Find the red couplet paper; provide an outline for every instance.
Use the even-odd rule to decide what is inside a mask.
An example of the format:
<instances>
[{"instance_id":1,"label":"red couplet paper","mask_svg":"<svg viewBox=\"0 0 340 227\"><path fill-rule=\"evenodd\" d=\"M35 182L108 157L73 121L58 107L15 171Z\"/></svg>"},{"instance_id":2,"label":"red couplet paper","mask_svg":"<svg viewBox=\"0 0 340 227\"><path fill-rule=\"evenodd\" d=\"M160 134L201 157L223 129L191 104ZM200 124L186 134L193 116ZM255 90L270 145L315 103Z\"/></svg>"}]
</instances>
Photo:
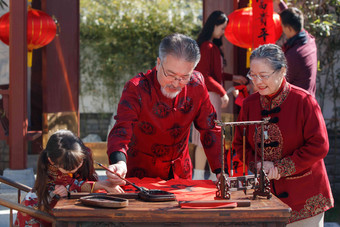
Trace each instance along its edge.
<instances>
[{"instance_id":1,"label":"red couplet paper","mask_svg":"<svg viewBox=\"0 0 340 227\"><path fill-rule=\"evenodd\" d=\"M220 201L181 201L183 202L179 202L179 204L181 208L196 209L200 209L225 208L233 208L237 207L237 203L236 202Z\"/></svg>"},{"instance_id":2,"label":"red couplet paper","mask_svg":"<svg viewBox=\"0 0 340 227\"><path fill-rule=\"evenodd\" d=\"M175 194L176 198L181 208L200 209L225 208L232 208L237 207L237 203L228 201L219 200L214 201L216 194L217 189L215 183L210 180L194 180L176 179L172 179L168 181L163 180L159 178L145 178L141 179L135 178L129 178L130 181L141 187L144 187L148 189L157 189L167 191ZM133 193L138 192L132 185L127 185L123 187L126 193Z\"/></svg>"},{"instance_id":3,"label":"red couplet paper","mask_svg":"<svg viewBox=\"0 0 340 227\"><path fill-rule=\"evenodd\" d=\"M141 179L137 178L129 178L127 179L139 186L144 187L148 189L157 189L167 191L175 194L177 201L185 201L208 200L213 200L216 195L217 188L214 182L210 180L195 180L177 179L173 179L166 181L159 178L145 178ZM133 193L138 192L132 185L127 185L122 188L128 193Z\"/></svg>"},{"instance_id":4,"label":"red couplet paper","mask_svg":"<svg viewBox=\"0 0 340 227\"><path fill-rule=\"evenodd\" d=\"M256 1L252 1L253 15L253 49L257 48L260 45L270 43L275 43L276 41L276 36L275 25L273 17L273 0L258 0Z\"/></svg>"}]
</instances>

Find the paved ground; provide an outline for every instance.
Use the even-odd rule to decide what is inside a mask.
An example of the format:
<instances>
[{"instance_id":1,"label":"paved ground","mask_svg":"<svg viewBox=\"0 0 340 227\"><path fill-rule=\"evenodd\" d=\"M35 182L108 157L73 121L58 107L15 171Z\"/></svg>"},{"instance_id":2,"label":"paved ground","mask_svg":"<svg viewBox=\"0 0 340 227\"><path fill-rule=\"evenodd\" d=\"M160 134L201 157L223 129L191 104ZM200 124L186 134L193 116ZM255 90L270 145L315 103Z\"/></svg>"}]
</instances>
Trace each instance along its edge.
<instances>
[{"instance_id":1,"label":"paved ground","mask_svg":"<svg viewBox=\"0 0 340 227\"><path fill-rule=\"evenodd\" d=\"M6 227L10 226L9 223L9 213L10 213L9 209L6 208L2 206L0 206L0 227ZM16 212L12 212L15 213L16 215Z\"/></svg>"}]
</instances>

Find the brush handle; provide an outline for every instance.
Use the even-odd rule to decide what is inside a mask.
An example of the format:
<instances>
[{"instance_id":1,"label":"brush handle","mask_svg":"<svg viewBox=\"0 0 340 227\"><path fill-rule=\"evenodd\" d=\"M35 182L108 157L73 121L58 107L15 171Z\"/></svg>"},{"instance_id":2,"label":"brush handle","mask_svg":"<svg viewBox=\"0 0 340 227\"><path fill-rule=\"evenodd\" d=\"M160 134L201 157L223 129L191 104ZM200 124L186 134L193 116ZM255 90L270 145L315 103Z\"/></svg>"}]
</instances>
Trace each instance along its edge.
<instances>
[{"instance_id":1,"label":"brush handle","mask_svg":"<svg viewBox=\"0 0 340 227\"><path fill-rule=\"evenodd\" d=\"M115 175L126 182L130 184L137 189L141 191L144 191L144 189L136 185L130 181L122 177L105 166L100 163L95 161L97 164L98 165L106 170L111 173Z\"/></svg>"}]
</instances>

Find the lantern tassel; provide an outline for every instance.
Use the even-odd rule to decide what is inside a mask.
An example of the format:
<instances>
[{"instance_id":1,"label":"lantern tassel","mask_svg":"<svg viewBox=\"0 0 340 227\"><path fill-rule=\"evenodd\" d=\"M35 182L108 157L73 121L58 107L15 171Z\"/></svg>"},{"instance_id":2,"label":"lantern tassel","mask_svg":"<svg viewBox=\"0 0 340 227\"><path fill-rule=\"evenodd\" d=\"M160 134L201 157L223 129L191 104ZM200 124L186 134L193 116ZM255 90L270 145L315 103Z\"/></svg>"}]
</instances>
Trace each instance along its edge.
<instances>
[{"instance_id":1,"label":"lantern tassel","mask_svg":"<svg viewBox=\"0 0 340 227\"><path fill-rule=\"evenodd\" d=\"M27 57L27 63L28 67L32 67L32 58L33 52L31 49L29 52L28 50Z\"/></svg>"},{"instance_id":2,"label":"lantern tassel","mask_svg":"<svg viewBox=\"0 0 340 227\"><path fill-rule=\"evenodd\" d=\"M246 67L249 68L250 66L250 62L251 48L248 48L246 54Z\"/></svg>"}]
</instances>

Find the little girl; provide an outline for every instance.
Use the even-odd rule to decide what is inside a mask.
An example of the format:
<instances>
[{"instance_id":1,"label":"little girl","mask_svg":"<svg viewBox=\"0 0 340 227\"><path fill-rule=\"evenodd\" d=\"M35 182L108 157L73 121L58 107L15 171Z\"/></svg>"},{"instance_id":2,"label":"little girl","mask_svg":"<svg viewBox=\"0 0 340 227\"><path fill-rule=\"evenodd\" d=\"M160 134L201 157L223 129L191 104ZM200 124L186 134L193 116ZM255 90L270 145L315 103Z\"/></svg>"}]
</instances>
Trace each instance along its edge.
<instances>
[{"instance_id":1,"label":"little girl","mask_svg":"<svg viewBox=\"0 0 340 227\"><path fill-rule=\"evenodd\" d=\"M35 184L31 192L27 194L23 202L24 205L38 209L47 212L51 212L51 210L56 204L59 198L67 196L71 192L92 192L101 189L111 193L120 193L124 191L119 186L113 185L108 181L99 181L94 169L92 155L89 148L86 147L81 140L70 131L66 130L59 130L50 137L45 148L40 154L37 166L37 172ZM41 220L32 217L18 211L15 226L45 226L49 224Z\"/></svg>"}]
</instances>

